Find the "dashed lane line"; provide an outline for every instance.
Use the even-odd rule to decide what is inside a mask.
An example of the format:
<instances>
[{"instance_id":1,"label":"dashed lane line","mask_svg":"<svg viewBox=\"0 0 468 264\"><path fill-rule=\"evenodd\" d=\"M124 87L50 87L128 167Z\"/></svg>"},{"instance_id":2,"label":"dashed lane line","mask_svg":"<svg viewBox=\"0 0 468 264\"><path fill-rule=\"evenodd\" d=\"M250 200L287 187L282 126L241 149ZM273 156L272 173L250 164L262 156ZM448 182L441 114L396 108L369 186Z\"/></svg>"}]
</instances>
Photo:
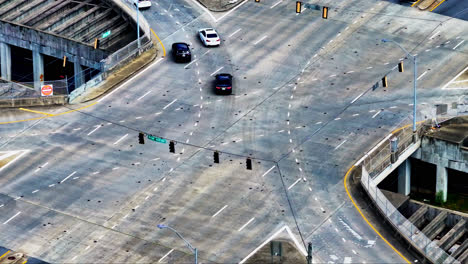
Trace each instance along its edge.
<instances>
[{"instance_id":1,"label":"dashed lane line","mask_svg":"<svg viewBox=\"0 0 468 264\"><path fill-rule=\"evenodd\" d=\"M2 223L4 224L4 225L11 221L12 220L20 214L21 214L21 210L20 212L18 212L13 216L9 218L9 219Z\"/></svg>"},{"instance_id":2,"label":"dashed lane line","mask_svg":"<svg viewBox=\"0 0 468 264\"><path fill-rule=\"evenodd\" d=\"M238 229L238 232L242 231L243 229L253 221L254 221L255 217L252 217L250 220L241 227Z\"/></svg>"},{"instance_id":3,"label":"dashed lane line","mask_svg":"<svg viewBox=\"0 0 468 264\"><path fill-rule=\"evenodd\" d=\"M128 132L127 134L123 136L115 142L112 144L115 145L119 143L119 142L128 136Z\"/></svg>"},{"instance_id":4,"label":"dashed lane line","mask_svg":"<svg viewBox=\"0 0 468 264\"><path fill-rule=\"evenodd\" d=\"M217 215L221 213L224 209L228 207L228 205L224 205L223 207L214 214L213 213L212 218L216 217Z\"/></svg>"}]
</instances>

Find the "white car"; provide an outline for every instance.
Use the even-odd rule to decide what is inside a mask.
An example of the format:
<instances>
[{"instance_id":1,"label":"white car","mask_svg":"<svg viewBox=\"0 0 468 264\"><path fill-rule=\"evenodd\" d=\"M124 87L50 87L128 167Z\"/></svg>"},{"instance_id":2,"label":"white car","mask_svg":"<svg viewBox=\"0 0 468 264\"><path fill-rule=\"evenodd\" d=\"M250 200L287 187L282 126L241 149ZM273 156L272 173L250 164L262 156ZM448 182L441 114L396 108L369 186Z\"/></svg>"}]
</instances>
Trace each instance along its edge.
<instances>
[{"instance_id":1,"label":"white car","mask_svg":"<svg viewBox=\"0 0 468 264\"><path fill-rule=\"evenodd\" d=\"M149 0L132 0L135 7L138 6L139 9L143 9L150 8L151 6L151 1Z\"/></svg>"},{"instance_id":2,"label":"white car","mask_svg":"<svg viewBox=\"0 0 468 264\"><path fill-rule=\"evenodd\" d=\"M205 46L219 46L221 42L219 36L215 30L211 28L205 28L199 30L199 36L201 40Z\"/></svg>"}]
</instances>

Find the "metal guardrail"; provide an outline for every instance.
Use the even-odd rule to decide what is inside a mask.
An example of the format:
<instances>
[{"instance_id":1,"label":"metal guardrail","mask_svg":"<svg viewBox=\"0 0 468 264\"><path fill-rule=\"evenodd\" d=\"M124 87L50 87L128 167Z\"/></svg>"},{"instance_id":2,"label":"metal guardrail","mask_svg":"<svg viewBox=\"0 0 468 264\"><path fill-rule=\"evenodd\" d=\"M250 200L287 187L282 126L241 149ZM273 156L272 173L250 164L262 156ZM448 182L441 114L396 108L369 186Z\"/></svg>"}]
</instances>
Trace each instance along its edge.
<instances>
[{"instance_id":1,"label":"metal guardrail","mask_svg":"<svg viewBox=\"0 0 468 264\"><path fill-rule=\"evenodd\" d=\"M390 157L390 141L388 140L382 144L375 147L361 162L362 169L361 184L369 195L374 201L381 213L387 218L394 228L400 232L405 238L421 251L432 262L437 264L442 263L460 263L438 246L437 242L431 240L420 230L403 215L399 212L379 189L372 180L391 164ZM398 137L399 141L397 154L399 156L405 152L413 143L413 135L412 126L407 126L393 135ZM418 138L420 138L424 132L424 125L418 125Z\"/></svg>"},{"instance_id":2,"label":"metal guardrail","mask_svg":"<svg viewBox=\"0 0 468 264\"><path fill-rule=\"evenodd\" d=\"M151 46L151 39L145 35L141 37L140 36L141 46L138 50L138 38L124 47L115 52L110 55L104 60L102 62L102 72L108 71L112 69L121 62L132 56L140 53L144 51Z\"/></svg>"},{"instance_id":3,"label":"metal guardrail","mask_svg":"<svg viewBox=\"0 0 468 264\"><path fill-rule=\"evenodd\" d=\"M4 80L0 80L0 97L3 99L28 98L42 97L40 91L34 89L34 82L24 82L18 83ZM53 85L53 95L68 95L67 80L63 79L64 80L46 81L40 83L43 85Z\"/></svg>"}]
</instances>

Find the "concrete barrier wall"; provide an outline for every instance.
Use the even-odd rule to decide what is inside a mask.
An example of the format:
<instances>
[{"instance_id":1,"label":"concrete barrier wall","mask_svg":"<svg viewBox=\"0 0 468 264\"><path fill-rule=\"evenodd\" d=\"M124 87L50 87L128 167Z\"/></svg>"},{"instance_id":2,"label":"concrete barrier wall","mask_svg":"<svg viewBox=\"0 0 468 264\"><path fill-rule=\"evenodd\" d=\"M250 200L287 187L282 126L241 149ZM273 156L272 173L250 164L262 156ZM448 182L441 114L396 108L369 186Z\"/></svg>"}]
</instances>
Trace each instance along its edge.
<instances>
[{"instance_id":1,"label":"concrete barrier wall","mask_svg":"<svg viewBox=\"0 0 468 264\"><path fill-rule=\"evenodd\" d=\"M125 5L125 0L112 0L112 3L119 7L120 9L128 15L134 20L136 25L137 17L137 13L135 9L136 8L130 8L126 3ZM151 35L150 26L148 22L140 12L139 20L140 26L146 36L151 39ZM141 33L140 37L144 35L142 34Z\"/></svg>"},{"instance_id":2,"label":"concrete barrier wall","mask_svg":"<svg viewBox=\"0 0 468 264\"><path fill-rule=\"evenodd\" d=\"M41 106L56 105L65 105L68 101L68 97L66 96L51 96L49 97L42 97L24 98L4 99L0 99L0 108L21 107Z\"/></svg>"}]
</instances>

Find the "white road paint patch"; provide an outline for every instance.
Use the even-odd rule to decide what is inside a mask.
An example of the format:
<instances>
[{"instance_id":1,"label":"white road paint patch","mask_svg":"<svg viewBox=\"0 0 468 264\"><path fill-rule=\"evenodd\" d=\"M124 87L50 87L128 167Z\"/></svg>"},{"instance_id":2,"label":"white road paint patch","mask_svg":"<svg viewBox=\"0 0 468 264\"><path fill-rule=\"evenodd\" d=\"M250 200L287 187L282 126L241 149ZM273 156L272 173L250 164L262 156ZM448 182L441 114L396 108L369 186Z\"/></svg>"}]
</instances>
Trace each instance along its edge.
<instances>
[{"instance_id":1,"label":"white road paint patch","mask_svg":"<svg viewBox=\"0 0 468 264\"><path fill-rule=\"evenodd\" d=\"M368 67L365 69L372 69L374 67L370 66L372 67Z\"/></svg>"},{"instance_id":2,"label":"white road paint patch","mask_svg":"<svg viewBox=\"0 0 468 264\"><path fill-rule=\"evenodd\" d=\"M391 106L390 109L398 108L397 107L397 106Z\"/></svg>"},{"instance_id":3,"label":"white road paint patch","mask_svg":"<svg viewBox=\"0 0 468 264\"><path fill-rule=\"evenodd\" d=\"M141 119L143 117L141 116L137 116L139 117L135 117L135 119Z\"/></svg>"},{"instance_id":4,"label":"white road paint patch","mask_svg":"<svg viewBox=\"0 0 468 264\"><path fill-rule=\"evenodd\" d=\"M47 187L52 187L56 185L54 184L52 184Z\"/></svg>"},{"instance_id":5,"label":"white road paint patch","mask_svg":"<svg viewBox=\"0 0 468 264\"><path fill-rule=\"evenodd\" d=\"M16 200L14 201L21 199L21 196L19 196L13 200Z\"/></svg>"},{"instance_id":6,"label":"white road paint patch","mask_svg":"<svg viewBox=\"0 0 468 264\"><path fill-rule=\"evenodd\" d=\"M196 59L192 61L185 66L184 69L186 69L193 63L197 61L197 59Z\"/></svg>"},{"instance_id":7,"label":"white road paint patch","mask_svg":"<svg viewBox=\"0 0 468 264\"><path fill-rule=\"evenodd\" d=\"M347 140L345 140L337 146L335 147L335 151L336 150L344 144Z\"/></svg>"},{"instance_id":8,"label":"white road paint patch","mask_svg":"<svg viewBox=\"0 0 468 264\"><path fill-rule=\"evenodd\" d=\"M299 179L297 179L294 183L289 186L287 190L289 190L297 184L301 179L300 177Z\"/></svg>"},{"instance_id":9,"label":"white road paint patch","mask_svg":"<svg viewBox=\"0 0 468 264\"><path fill-rule=\"evenodd\" d=\"M262 41L269 36L266 35L264 36L255 42L254 41L254 45L256 45Z\"/></svg>"},{"instance_id":10,"label":"white road paint patch","mask_svg":"<svg viewBox=\"0 0 468 264\"><path fill-rule=\"evenodd\" d=\"M73 131L77 131L82 129L80 128L77 128L73 129Z\"/></svg>"},{"instance_id":11,"label":"white road paint patch","mask_svg":"<svg viewBox=\"0 0 468 264\"><path fill-rule=\"evenodd\" d=\"M237 33L241 30L243 29L240 28L238 29L228 36L231 37Z\"/></svg>"},{"instance_id":12,"label":"white road paint patch","mask_svg":"<svg viewBox=\"0 0 468 264\"><path fill-rule=\"evenodd\" d=\"M333 120L337 121L341 119L340 117L336 118Z\"/></svg>"},{"instance_id":13,"label":"white road paint patch","mask_svg":"<svg viewBox=\"0 0 468 264\"><path fill-rule=\"evenodd\" d=\"M333 74L328 77L335 77L336 75L337 74Z\"/></svg>"},{"instance_id":14,"label":"white road paint patch","mask_svg":"<svg viewBox=\"0 0 468 264\"><path fill-rule=\"evenodd\" d=\"M73 177L75 178L71 178L74 180L78 179L80 177Z\"/></svg>"},{"instance_id":15,"label":"white road paint patch","mask_svg":"<svg viewBox=\"0 0 468 264\"><path fill-rule=\"evenodd\" d=\"M254 221L255 217L252 217L251 219L240 228L238 229L239 233L241 231L248 225L253 221Z\"/></svg>"},{"instance_id":16,"label":"white road paint patch","mask_svg":"<svg viewBox=\"0 0 468 264\"><path fill-rule=\"evenodd\" d=\"M346 242L346 239L342 237L342 241L345 242Z\"/></svg>"},{"instance_id":17,"label":"white road paint patch","mask_svg":"<svg viewBox=\"0 0 468 264\"><path fill-rule=\"evenodd\" d=\"M274 166L273 166L263 174L262 177L264 177L276 167Z\"/></svg>"},{"instance_id":18,"label":"white road paint patch","mask_svg":"<svg viewBox=\"0 0 468 264\"><path fill-rule=\"evenodd\" d=\"M377 113L372 116L372 118L374 118L379 114L380 114L382 110L379 110Z\"/></svg>"},{"instance_id":19,"label":"white road paint patch","mask_svg":"<svg viewBox=\"0 0 468 264\"><path fill-rule=\"evenodd\" d=\"M228 208L228 205L224 205L223 207L214 214L213 213L212 218L216 217L219 213L221 213L227 206Z\"/></svg>"},{"instance_id":20,"label":"white road paint patch","mask_svg":"<svg viewBox=\"0 0 468 264\"><path fill-rule=\"evenodd\" d=\"M345 257L343 262L344 264L348 264L352 263L352 258L350 257Z\"/></svg>"},{"instance_id":21,"label":"white road paint patch","mask_svg":"<svg viewBox=\"0 0 468 264\"><path fill-rule=\"evenodd\" d=\"M3 224L6 224L12 220L16 217L21 213L21 211L17 213L13 216L4 222Z\"/></svg>"},{"instance_id":22,"label":"white road paint patch","mask_svg":"<svg viewBox=\"0 0 468 264\"><path fill-rule=\"evenodd\" d=\"M63 183L64 182L69 178L75 174L76 174L76 171L75 171L69 175L61 181L58 183Z\"/></svg>"},{"instance_id":23,"label":"white road paint patch","mask_svg":"<svg viewBox=\"0 0 468 264\"><path fill-rule=\"evenodd\" d=\"M36 190L32 191L33 194L39 191L37 188Z\"/></svg>"},{"instance_id":24,"label":"white road paint patch","mask_svg":"<svg viewBox=\"0 0 468 264\"><path fill-rule=\"evenodd\" d=\"M99 174L99 171L96 171L91 174L93 175Z\"/></svg>"},{"instance_id":25,"label":"white road paint patch","mask_svg":"<svg viewBox=\"0 0 468 264\"><path fill-rule=\"evenodd\" d=\"M92 131L87 134L89 136L90 135L99 129L102 125L96 125L96 128L92 130ZM122 122L126 122L123 120L121 121L120 122L124 121Z\"/></svg>"},{"instance_id":26,"label":"white road paint patch","mask_svg":"<svg viewBox=\"0 0 468 264\"><path fill-rule=\"evenodd\" d=\"M423 76L427 74L428 71L426 71L422 73L417 79L418 80L420 80Z\"/></svg>"},{"instance_id":27,"label":"white road paint patch","mask_svg":"<svg viewBox=\"0 0 468 264\"><path fill-rule=\"evenodd\" d=\"M166 257L174 251L174 249L171 249L170 251L166 253L163 257L160 257L162 258L158 260L158 263L162 262Z\"/></svg>"},{"instance_id":28,"label":"white road paint patch","mask_svg":"<svg viewBox=\"0 0 468 264\"><path fill-rule=\"evenodd\" d=\"M136 100L138 101L142 99L146 96L152 92L150 91L149 91L143 95Z\"/></svg>"},{"instance_id":29,"label":"white road paint patch","mask_svg":"<svg viewBox=\"0 0 468 264\"><path fill-rule=\"evenodd\" d=\"M271 10L273 8L282 2L282 0L279 1L275 3L275 4L270 7Z\"/></svg>"},{"instance_id":30,"label":"white road paint patch","mask_svg":"<svg viewBox=\"0 0 468 264\"><path fill-rule=\"evenodd\" d=\"M320 121L318 122L314 123L316 124L321 124L323 122Z\"/></svg>"},{"instance_id":31,"label":"white road paint patch","mask_svg":"<svg viewBox=\"0 0 468 264\"><path fill-rule=\"evenodd\" d=\"M115 167L111 170L117 170L121 167Z\"/></svg>"},{"instance_id":32,"label":"white road paint patch","mask_svg":"<svg viewBox=\"0 0 468 264\"><path fill-rule=\"evenodd\" d=\"M128 132L127 134L123 136L115 142L112 144L115 145L117 144L128 136Z\"/></svg>"},{"instance_id":33,"label":"white road paint patch","mask_svg":"<svg viewBox=\"0 0 468 264\"><path fill-rule=\"evenodd\" d=\"M352 250L353 254L357 255L355 254L357 254L355 250Z\"/></svg>"},{"instance_id":34,"label":"white road paint patch","mask_svg":"<svg viewBox=\"0 0 468 264\"><path fill-rule=\"evenodd\" d=\"M437 31L437 32L433 34L430 38L431 40L441 32L439 31Z\"/></svg>"},{"instance_id":35,"label":"white road paint patch","mask_svg":"<svg viewBox=\"0 0 468 264\"><path fill-rule=\"evenodd\" d=\"M177 99L174 99L173 101L168 104L164 107L163 106L163 110L164 110L177 101Z\"/></svg>"},{"instance_id":36,"label":"white road paint patch","mask_svg":"<svg viewBox=\"0 0 468 264\"><path fill-rule=\"evenodd\" d=\"M454 50L458 47L463 43L466 41L464 40L463 40L457 44L453 49Z\"/></svg>"},{"instance_id":37,"label":"white road paint patch","mask_svg":"<svg viewBox=\"0 0 468 264\"><path fill-rule=\"evenodd\" d=\"M203 56L209 53L210 52L212 51L210 50L209 50L205 52L201 55Z\"/></svg>"},{"instance_id":38,"label":"white road paint patch","mask_svg":"<svg viewBox=\"0 0 468 264\"><path fill-rule=\"evenodd\" d=\"M359 116L359 114L354 114L351 116Z\"/></svg>"},{"instance_id":39,"label":"white road paint patch","mask_svg":"<svg viewBox=\"0 0 468 264\"><path fill-rule=\"evenodd\" d=\"M223 67L225 66L221 67L209 75L212 76L218 72L222 69L225 68Z\"/></svg>"},{"instance_id":40,"label":"white road paint patch","mask_svg":"<svg viewBox=\"0 0 468 264\"><path fill-rule=\"evenodd\" d=\"M220 20L224 18L230 14L238 8L240 7L248 1L244 0L243 2L232 9L222 16L215 20L215 22L219 22ZM196 2L198 2L197 0Z\"/></svg>"}]
</instances>

